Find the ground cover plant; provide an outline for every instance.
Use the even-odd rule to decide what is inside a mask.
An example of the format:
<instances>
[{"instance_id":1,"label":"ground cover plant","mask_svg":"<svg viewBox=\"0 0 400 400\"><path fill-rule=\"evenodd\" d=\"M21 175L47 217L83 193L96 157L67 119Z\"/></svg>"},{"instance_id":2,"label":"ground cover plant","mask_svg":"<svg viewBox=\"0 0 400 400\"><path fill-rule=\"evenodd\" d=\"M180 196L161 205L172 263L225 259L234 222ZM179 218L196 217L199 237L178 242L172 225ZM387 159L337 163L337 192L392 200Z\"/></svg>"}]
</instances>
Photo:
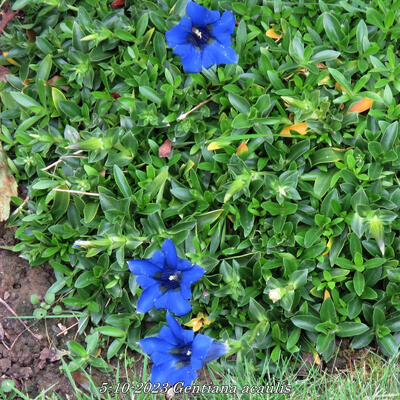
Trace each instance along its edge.
<instances>
[{"instance_id":1,"label":"ground cover plant","mask_svg":"<svg viewBox=\"0 0 400 400\"><path fill-rule=\"evenodd\" d=\"M199 328L201 333L229 345L227 356L237 353L260 373L284 357L299 357L306 352L317 353L327 362L334 357L338 338L351 338L350 347L358 349L374 343L385 357L397 357L400 340L400 279L398 255L400 244L398 216L400 201L398 119L400 115L398 47L400 2L377 0L298 2L251 0L237 2L214 0L197 2L228 20L232 43L224 36L225 59L205 50L201 64L188 58L216 28L211 18L205 27L192 18L192 47L183 51L176 37L168 33L190 16L187 0L125 1L76 0L17 0L2 22L0 69L1 127L0 139L7 154L0 177L7 180L10 173L27 188L27 196L11 195L13 210L8 224L17 226L15 250L34 267L49 261L57 278L47 292L61 298L62 311L80 311L79 331L88 333L86 349L72 340L69 348L77 357L70 365L71 371L89 365L105 369L108 363L91 355L108 337L107 359L115 357L124 345L143 353L137 343L146 336L155 336L165 324L165 309L150 308L143 315L136 310L143 289L126 263L133 259L151 259L167 238L173 241L179 257L205 269L204 275L191 285L191 313L179 315L180 324ZM45 302L36 311L37 318L48 314Z\"/></svg>"}]
</instances>

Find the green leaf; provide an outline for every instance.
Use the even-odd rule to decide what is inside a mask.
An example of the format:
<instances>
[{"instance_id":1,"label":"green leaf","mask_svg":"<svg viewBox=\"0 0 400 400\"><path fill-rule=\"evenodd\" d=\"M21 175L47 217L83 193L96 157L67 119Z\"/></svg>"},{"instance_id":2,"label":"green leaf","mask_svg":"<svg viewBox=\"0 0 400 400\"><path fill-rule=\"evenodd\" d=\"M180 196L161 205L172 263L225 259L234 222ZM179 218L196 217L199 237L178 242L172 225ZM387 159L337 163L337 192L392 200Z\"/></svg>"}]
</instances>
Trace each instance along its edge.
<instances>
[{"instance_id":1,"label":"green leaf","mask_svg":"<svg viewBox=\"0 0 400 400\"><path fill-rule=\"evenodd\" d=\"M68 192L64 192L56 191L54 196L53 205L51 210L53 215L55 219L58 219L62 217L66 212L68 208L70 201L70 193ZM65 185L60 185L59 188L61 189L68 190L68 187Z\"/></svg>"},{"instance_id":2,"label":"green leaf","mask_svg":"<svg viewBox=\"0 0 400 400\"><path fill-rule=\"evenodd\" d=\"M16 102L24 107L30 108L33 111L42 109L42 106L35 100L29 96L23 93L19 92L10 92L11 96L13 97Z\"/></svg>"},{"instance_id":3,"label":"green leaf","mask_svg":"<svg viewBox=\"0 0 400 400\"><path fill-rule=\"evenodd\" d=\"M311 315L298 315L291 318L292 323L296 326L304 330L312 332L316 332L315 326L320 323L320 319L316 317Z\"/></svg>"},{"instance_id":4,"label":"green leaf","mask_svg":"<svg viewBox=\"0 0 400 400\"><path fill-rule=\"evenodd\" d=\"M165 61L166 55L167 54L166 49L166 44L165 40L164 35L159 32L156 32L154 36L153 44L156 57L159 59L161 64Z\"/></svg>"},{"instance_id":5,"label":"green leaf","mask_svg":"<svg viewBox=\"0 0 400 400\"><path fill-rule=\"evenodd\" d=\"M125 342L125 340L119 339L115 339L110 345L108 348L107 353L107 358L108 360L115 356L118 352L122 346Z\"/></svg>"},{"instance_id":6,"label":"green leaf","mask_svg":"<svg viewBox=\"0 0 400 400\"><path fill-rule=\"evenodd\" d=\"M329 73L330 73L335 80L336 81L351 95L353 95L353 91L350 83L349 82L341 72L337 70L332 68L328 68Z\"/></svg>"},{"instance_id":7,"label":"green leaf","mask_svg":"<svg viewBox=\"0 0 400 400\"><path fill-rule=\"evenodd\" d=\"M43 81L47 82L49 78L50 73L52 66L52 58L50 54L47 54L43 59L40 64L40 66L38 72L36 76L36 81L40 80L38 79L43 79Z\"/></svg>"},{"instance_id":8,"label":"green leaf","mask_svg":"<svg viewBox=\"0 0 400 400\"><path fill-rule=\"evenodd\" d=\"M323 321L328 321L335 322L337 321L337 317L336 313L335 306L330 296L329 298L325 299L321 307L320 313L322 322Z\"/></svg>"},{"instance_id":9,"label":"green leaf","mask_svg":"<svg viewBox=\"0 0 400 400\"><path fill-rule=\"evenodd\" d=\"M97 213L99 207L99 203L88 202L87 204L86 202L83 212L84 216L84 220L85 224L89 224L95 217Z\"/></svg>"},{"instance_id":10,"label":"green leaf","mask_svg":"<svg viewBox=\"0 0 400 400\"><path fill-rule=\"evenodd\" d=\"M116 165L114 165L113 171L115 180L119 189L120 190L124 197L128 198L132 196L132 191L130 186L124 174L120 168Z\"/></svg>"},{"instance_id":11,"label":"green leaf","mask_svg":"<svg viewBox=\"0 0 400 400\"><path fill-rule=\"evenodd\" d=\"M147 99L157 104L160 104L162 100L160 96L155 90L150 87L146 86L140 86L139 89L140 94L143 96Z\"/></svg>"},{"instance_id":12,"label":"green leaf","mask_svg":"<svg viewBox=\"0 0 400 400\"><path fill-rule=\"evenodd\" d=\"M71 119L82 116L81 115L81 110L80 108L75 102L67 100L60 100L58 104L61 111L65 114Z\"/></svg>"},{"instance_id":13,"label":"green leaf","mask_svg":"<svg viewBox=\"0 0 400 400\"><path fill-rule=\"evenodd\" d=\"M244 98L239 95L233 93L229 93L228 96L230 103L242 113L248 115L250 110L250 105L248 101Z\"/></svg>"},{"instance_id":14,"label":"green leaf","mask_svg":"<svg viewBox=\"0 0 400 400\"><path fill-rule=\"evenodd\" d=\"M388 152L388 151L393 149L394 144L396 141L398 134L398 121L394 121L393 123L388 126L387 127L381 139L381 143L382 149L384 152Z\"/></svg>"},{"instance_id":15,"label":"green leaf","mask_svg":"<svg viewBox=\"0 0 400 400\"><path fill-rule=\"evenodd\" d=\"M343 39L344 35L341 29L339 21L337 20L335 16L330 14L326 13L323 18L323 25L326 33L331 43L335 45Z\"/></svg>"},{"instance_id":16,"label":"green leaf","mask_svg":"<svg viewBox=\"0 0 400 400\"><path fill-rule=\"evenodd\" d=\"M390 357L395 357L397 354L399 346L397 342L391 334L384 336L383 338L377 339L378 343L382 345L387 352L389 353Z\"/></svg>"},{"instance_id":17,"label":"green leaf","mask_svg":"<svg viewBox=\"0 0 400 400\"><path fill-rule=\"evenodd\" d=\"M80 344L75 341L71 340L67 342L68 347L70 350L72 352L78 356L81 357L86 357L87 355L85 348Z\"/></svg>"},{"instance_id":18,"label":"green leaf","mask_svg":"<svg viewBox=\"0 0 400 400\"><path fill-rule=\"evenodd\" d=\"M341 337L350 337L359 335L367 331L369 328L368 326L362 323L354 322L342 322L337 325L338 327L336 331L336 334Z\"/></svg>"},{"instance_id":19,"label":"green leaf","mask_svg":"<svg viewBox=\"0 0 400 400\"><path fill-rule=\"evenodd\" d=\"M104 335L113 337L122 338L126 336L126 332L118 328L110 326L103 326L98 328L95 330Z\"/></svg>"},{"instance_id":20,"label":"green leaf","mask_svg":"<svg viewBox=\"0 0 400 400\"><path fill-rule=\"evenodd\" d=\"M337 171L335 169L331 169L326 173L322 173L324 172L319 173L314 183L314 192L319 199L321 199L326 193L329 190L331 181L333 176Z\"/></svg>"},{"instance_id":21,"label":"green leaf","mask_svg":"<svg viewBox=\"0 0 400 400\"><path fill-rule=\"evenodd\" d=\"M66 98L64 94L58 89L54 87L52 87L52 97L55 107L57 111L61 112L60 106L60 102L62 101L66 101Z\"/></svg>"},{"instance_id":22,"label":"green leaf","mask_svg":"<svg viewBox=\"0 0 400 400\"><path fill-rule=\"evenodd\" d=\"M124 41L131 42L135 42L136 39L135 38L131 33L125 30L120 29L116 29L114 32L115 35L120 39Z\"/></svg>"},{"instance_id":23,"label":"green leaf","mask_svg":"<svg viewBox=\"0 0 400 400\"><path fill-rule=\"evenodd\" d=\"M163 170L165 171L161 171L154 179L153 182L150 183L146 186L145 190L149 193L151 199L158 193L162 190L167 180L169 175L168 170Z\"/></svg>"},{"instance_id":24,"label":"green leaf","mask_svg":"<svg viewBox=\"0 0 400 400\"><path fill-rule=\"evenodd\" d=\"M262 203L262 207L269 212L272 216L283 215L288 215L293 214L297 211L298 205L294 203L291 203L285 202L281 205L278 204L271 201L267 201L267 202Z\"/></svg>"},{"instance_id":25,"label":"green leaf","mask_svg":"<svg viewBox=\"0 0 400 400\"><path fill-rule=\"evenodd\" d=\"M323 148L314 152L310 157L313 166L314 165L322 163L331 163L335 162L342 161L344 160L344 156L343 152L337 151L331 148Z\"/></svg>"},{"instance_id":26,"label":"green leaf","mask_svg":"<svg viewBox=\"0 0 400 400\"><path fill-rule=\"evenodd\" d=\"M84 53L87 53L89 48L88 47L88 43L85 41L81 41L81 39L85 36L81 28L78 23L75 20L73 24L72 35L72 44L75 49L80 51Z\"/></svg>"},{"instance_id":27,"label":"green leaf","mask_svg":"<svg viewBox=\"0 0 400 400\"><path fill-rule=\"evenodd\" d=\"M267 318L266 312L265 308L258 303L255 299L251 298L250 297L249 306L249 312L252 317L256 320L260 322L265 321Z\"/></svg>"},{"instance_id":28,"label":"green leaf","mask_svg":"<svg viewBox=\"0 0 400 400\"><path fill-rule=\"evenodd\" d=\"M355 291L358 296L361 296L364 291L365 285L365 281L364 277L362 273L358 271L357 270L354 274L353 282L354 288Z\"/></svg>"}]
</instances>

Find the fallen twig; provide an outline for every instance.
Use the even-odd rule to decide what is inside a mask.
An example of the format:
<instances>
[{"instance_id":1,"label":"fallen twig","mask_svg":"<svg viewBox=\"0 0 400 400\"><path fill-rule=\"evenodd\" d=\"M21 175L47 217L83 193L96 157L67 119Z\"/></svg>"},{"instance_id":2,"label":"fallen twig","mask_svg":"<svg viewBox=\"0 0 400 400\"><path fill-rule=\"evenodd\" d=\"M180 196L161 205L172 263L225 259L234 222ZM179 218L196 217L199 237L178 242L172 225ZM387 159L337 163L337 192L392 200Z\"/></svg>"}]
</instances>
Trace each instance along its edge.
<instances>
[{"instance_id":1,"label":"fallen twig","mask_svg":"<svg viewBox=\"0 0 400 400\"><path fill-rule=\"evenodd\" d=\"M69 190L63 189L55 188L53 189L54 191L63 192L77 194L89 195L90 196L100 196L100 194L98 193L94 193L82 191L74 190Z\"/></svg>"},{"instance_id":2,"label":"fallen twig","mask_svg":"<svg viewBox=\"0 0 400 400\"><path fill-rule=\"evenodd\" d=\"M190 114L204 105L210 102L211 100L212 99L208 99L200 103L187 112L180 115L177 119L179 121L183 120L184 119Z\"/></svg>"},{"instance_id":3,"label":"fallen twig","mask_svg":"<svg viewBox=\"0 0 400 400\"><path fill-rule=\"evenodd\" d=\"M55 162L48 166L41 169L41 171L46 171L54 167L55 167L65 159L68 158L84 158L81 156L75 156L83 152L83 150L77 150L77 151L73 153L73 155L62 156Z\"/></svg>"},{"instance_id":4,"label":"fallen twig","mask_svg":"<svg viewBox=\"0 0 400 400\"><path fill-rule=\"evenodd\" d=\"M20 322L26 329L35 339L39 340L43 339L41 335L37 335L33 332L31 330L20 318L17 318ZM15 312L4 300L0 298L0 303L4 305L14 316L18 317L18 316Z\"/></svg>"}]
</instances>

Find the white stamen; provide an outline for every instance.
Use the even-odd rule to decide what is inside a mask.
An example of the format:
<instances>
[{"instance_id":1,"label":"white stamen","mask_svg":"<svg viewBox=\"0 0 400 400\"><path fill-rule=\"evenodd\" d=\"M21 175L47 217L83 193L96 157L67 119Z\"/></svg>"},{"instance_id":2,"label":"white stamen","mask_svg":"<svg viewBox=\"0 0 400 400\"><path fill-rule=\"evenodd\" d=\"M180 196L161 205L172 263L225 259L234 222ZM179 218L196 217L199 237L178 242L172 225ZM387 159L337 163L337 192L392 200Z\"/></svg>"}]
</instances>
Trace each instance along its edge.
<instances>
[{"instance_id":1,"label":"white stamen","mask_svg":"<svg viewBox=\"0 0 400 400\"><path fill-rule=\"evenodd\" d=\"M196 28L192 28L192 32L196 35L201 39L202 39L202 32L200 31Z\"/></svg>"},{"instance_id":2,"label":"white stamen","mask_svg":"<svg viewBox=\"0 0 400 400\"><path fill-rule=\"evenodd\" d=\"M177 274L173 274L175 275L170 275L169 278L170 281L175 280L179 279L178 278Z\"/></svg>"},{"instance_id":3,"label":"white stamen","mask_svg":"<svg viewBox=\"0 0 400 400\"><path fill-rule=\"evenodd\" d=\"M190 356L192 353L189 349L186 354L188 356Z\"/></svg>"}]
</instances>

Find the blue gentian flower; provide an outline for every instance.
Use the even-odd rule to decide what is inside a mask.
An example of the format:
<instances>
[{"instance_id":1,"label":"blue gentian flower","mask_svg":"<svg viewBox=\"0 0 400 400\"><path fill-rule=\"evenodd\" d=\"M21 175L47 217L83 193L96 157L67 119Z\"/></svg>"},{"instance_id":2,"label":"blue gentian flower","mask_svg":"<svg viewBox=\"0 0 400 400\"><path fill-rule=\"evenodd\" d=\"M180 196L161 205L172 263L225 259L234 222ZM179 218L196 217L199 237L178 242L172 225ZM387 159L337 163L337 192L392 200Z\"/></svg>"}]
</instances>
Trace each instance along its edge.
<instances>
[{"instance_id":1,"label":"blue gentian flower","mask_svg":"<svg viewBox=\"0 0 400 400\"><path fill-rule=\"evenodd\" d=\"M227 350L227 346L204 334L194 334L193 330L184 330L168 311L166 317L169 326L163 326L159 332L157 337L151 337L145 338L139 341L139 345L145 353L149 354L153 363L151 381L153 384L157 382L161 384L168 383L172 386L179 382L183 382L184 386L191 385L198 375L196 371L200 369L207 363L225 354Z\"/></svg>"},{"instance_id":2,"label":"blue gentian flower","mask_svg":"<svg viewBox=\"0 0 400 400\"><path fill-rule=\"evenodd\" d=\"M221 16L219 11L215 10L210 10L192 1L189 1L186 8L187 17L183 17L180 22L165 34L168 45L173 48L173 53L180 56L185 71L194 73L201 72L203 66L206 70L215 64L232 64L237 63L238 58L234 49L229 47L232 46L231 34L233 34L235 26L235 18L232 12L226 10Z\"/></svg>"},{"instance_id":3,"label":"blue gentian flower","mask_svg":"<svg viewBox=\"0 0 400 400\"><path fill-rule=\"evenodd\" d=\"M137 303L137 311L141 313L148 312L151 308L156 307L156 309L166 309L178 316L185 315L191 311L191 306L188 300L192 295L190 285L202 277L205 271L201 266L192 264L187 260L178 258L175 246L171 239L166 239L162 245L162 251L157 250L151 260L132 260L128 261L129 268L132 273L137 276L136 281L142 287L143 291Z\"/></svg>"}]
</instances>

